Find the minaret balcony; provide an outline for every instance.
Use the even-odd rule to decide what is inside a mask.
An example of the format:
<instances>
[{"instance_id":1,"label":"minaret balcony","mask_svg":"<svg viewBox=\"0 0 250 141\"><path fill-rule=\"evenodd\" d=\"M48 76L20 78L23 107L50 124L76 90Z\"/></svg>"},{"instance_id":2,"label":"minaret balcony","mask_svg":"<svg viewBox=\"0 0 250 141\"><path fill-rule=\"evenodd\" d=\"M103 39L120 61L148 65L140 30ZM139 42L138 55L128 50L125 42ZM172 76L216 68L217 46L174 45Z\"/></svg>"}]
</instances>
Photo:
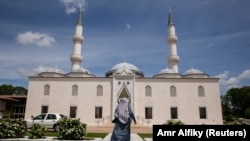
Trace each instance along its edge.
<instances>
[{"instance_id":1,"label":"minaret balcony","mask_svg":"<svg viewBox=\"0 0 250 141\"><path fill-rule=\"evenodd\" d=\"M178 64L179 60L179 56L177 55L172 55L168 57L168 61L171 62L177 62Z\"/></svg>"},{"instance_id":2,"label":"minaret balcony","mask_svg":"<svg viewBox=\"0 0 250 141\"><path fill-rule=\"evenodd\" d=\"M176 43L178 39L178 37L174 35L170 35L167 39L167 42L170 43Z\"/></svg>"},{"instance_id":3,"label":"minaret balcony","mask_svg":"<svg viewBox=\"0 0 250 141\"><path fill-rule=\"evenodd\" d=\"M83 59L84 58L80 55L76 54L72 54L70 58L71 62L81 62Z\"/></svg>"},{"instance_id":4,"label":"minaret balcony","mask_svg":"<svg viewBox=\"0 0 250 141\"><path fill-rule=\"evenodd\" d=\"M74 35L73 38L73 42L81 42L82 44L83 40L83 36L79 35Z\"/></svg>"}]
</instances>

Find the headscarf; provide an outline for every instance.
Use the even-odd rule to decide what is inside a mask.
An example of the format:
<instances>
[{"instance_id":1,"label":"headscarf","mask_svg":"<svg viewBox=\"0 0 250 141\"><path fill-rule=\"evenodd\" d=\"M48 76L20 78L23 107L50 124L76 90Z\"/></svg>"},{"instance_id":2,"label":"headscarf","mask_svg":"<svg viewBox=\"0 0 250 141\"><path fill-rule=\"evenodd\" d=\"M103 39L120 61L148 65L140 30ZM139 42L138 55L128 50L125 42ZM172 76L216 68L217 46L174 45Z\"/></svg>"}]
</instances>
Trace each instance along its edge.
<instances>
[{"instance_id":1,"label":"headscarf","mask_svg":"<svg viewBox=\"0 0 250 141\"><path fill-rule=\"evenodd\" d=\"M128 122L130 117L129 114L128 105L129 107L129 100L126 98L121 98L119 102L114 115L117 119L119 119L120 122L124 124Z\"/></svg>"}]
</instances>

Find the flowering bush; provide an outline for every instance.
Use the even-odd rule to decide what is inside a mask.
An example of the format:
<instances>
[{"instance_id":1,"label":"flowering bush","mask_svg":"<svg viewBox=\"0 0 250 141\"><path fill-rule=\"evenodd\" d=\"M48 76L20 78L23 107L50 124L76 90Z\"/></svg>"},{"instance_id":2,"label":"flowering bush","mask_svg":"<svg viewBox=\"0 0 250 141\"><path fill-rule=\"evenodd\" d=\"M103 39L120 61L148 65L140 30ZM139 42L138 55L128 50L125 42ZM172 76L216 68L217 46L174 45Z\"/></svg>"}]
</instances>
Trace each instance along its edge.
<instances>
[{"instance_id":1,"label":"flowering bush","mask_svg":"<svg viewBox=\"0 0 250 141\"><path fill-rule=\"evenodd\" d=\"M2 118L4 119L0 119L0 138L23 138L25 134L26 130L26 121L22 119L18 119Z\"/></svg>"},{"instance_id":2,"label":"flowering bush","mask_svg":"<svg viewBox=\"0 0 250 141\"><path fill-rule=\"evenodd\" d=\"M47 133L48 129L45 127L37 123L35 123L35 125L34 123L28 131L28 137L31 139L37 139L44 138Z\"/></svg>"},{"instance_id":3,"label":"flowering bush","mask_svg":"<svg viewBox=\"0 0 250 141\"><path fill-rule=\"evenodd\" d=\"M80 120L81 119L72 119L68 118L64 118L58 121L59 127L59 131L58 138L61 139L78 140L83 139L86 134L86 125L85 123L81 123Z\"/></svg>"}]
</instances>

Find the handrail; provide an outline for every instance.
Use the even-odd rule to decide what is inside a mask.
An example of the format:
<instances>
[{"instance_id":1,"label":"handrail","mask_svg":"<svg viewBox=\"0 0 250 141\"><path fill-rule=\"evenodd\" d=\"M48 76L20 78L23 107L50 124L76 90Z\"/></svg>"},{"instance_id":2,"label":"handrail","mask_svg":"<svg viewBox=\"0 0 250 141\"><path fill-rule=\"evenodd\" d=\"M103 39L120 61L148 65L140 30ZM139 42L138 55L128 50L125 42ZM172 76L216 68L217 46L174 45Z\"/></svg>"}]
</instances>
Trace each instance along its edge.
<instances>
[{"instance_id":1,"label":"handrail","mask_svg":"<svg viewBox=\"0 0 250 141\"><path fill-rule=\"evenodd\" d=\"M107 117L99 118L95 119L95 121L98 125L99 127L100 123L104 124L106 120L108 124L109 122L110 124L111 120L110 116L105 116Z\"/></svg>"},{"instance_id":2,"label":"handrail","mask_svg":"<svg viewBox=\"0 0 250 141\"><path fill-rule=\"evenodd\" d=\"M144 123L145 118L141 116L136 116L137 122L140 121L143 123Z\"/></svg>"},{"instance_id":3,"label":"handrail","mask_svg":"<svg viewBox=\"0 0 250 141\"><path fill-rule=\"evenodd\" d=\"M143 124L147 124L147 125L151 124L151 119L146 119L143 117L139 115L140 116L136 116L137 121L139 122L140 120Z\"/></svg>"}]
</instances>

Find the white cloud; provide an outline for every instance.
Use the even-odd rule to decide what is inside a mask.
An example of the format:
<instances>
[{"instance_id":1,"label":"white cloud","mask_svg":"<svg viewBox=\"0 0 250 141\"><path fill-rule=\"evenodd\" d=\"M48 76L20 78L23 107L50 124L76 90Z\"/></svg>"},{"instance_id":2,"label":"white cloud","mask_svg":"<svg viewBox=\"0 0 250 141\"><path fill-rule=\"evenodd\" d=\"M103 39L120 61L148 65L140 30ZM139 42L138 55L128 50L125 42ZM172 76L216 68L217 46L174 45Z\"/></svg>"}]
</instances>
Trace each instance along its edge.
<instances>
[{"instance_id":1,"label":"white cloud","mask_svg":"<svg viewBox=\"0 0 250 141\"><path fill-rule=\"evenodd\" d=\"M53 67L40 65L39 66L35 66L37 67L31 69L29 68L24 68L26 67L20 68L18 69L18 73L23 76L33 76L38 74L42 72L57 72L66 73L62 70L57 68L57 66L55 67Z\"/></svg>"},{"instance_id":2,"label":"white cloud","mask_svg":"<svg viewBox=\"0 0 250 141\"><path fill-rule=\"evenodd\" d=\"M64 3L65 9L65 11L68 16L69 14L77 12L77 9L80 7L84 8L83 9L84 12L86 9L86 4L87 6L86 0L59 0L63 5Z\"/></svg>"},{"instance_id":3,"label":"white cloud","mask_svg":"<svg viewBox=\"0 0 250 141\"><path fill-rule=\"evenodd\" d=\"M235 77L235 76L230 77L229 74L229 73L230 72L226 71L222 74L220 74L214 77L220 78L219 82L221 86L226 87L228 89L236 87L239 87L242 80L244 80L249 79L250 81L250 69L243 71L242 73Z\"/></svg>"},{"instance_id":4,"label":"white cloud","mask_svg":"<svg viewBox=\"0 0 250 141\"><path fill-rule=\"evenodd\" d=\"M242 80L246 79L250 79L250 70L246 70L237 77L240 77L238 78Z\"/></svg>"},{"instance_id":5,"label":"white cloud","mask_svg":"<svg viewBox=\"0 0 250 141\"><path fill-rule=\"evenodd\" d=\"M53 37L48 34L38 32L26 31L28 32L18 34L16 40L17 38L17 42L21 44L27 45L31 44L36 45L40 47L49 47L53 46L56 42L54 38L55 37Z\"/></svg>"},{"instance_id":6,"label":"white cloud","mask_svg":"<svg viewBox=\"0 0 250 141\"><path fill-rule=\"evenodd\" d=\"M125 26L126 26L125 31L126 31L130 30L131 26L130 24L126 23Z\"/></svg>"}]
</instances>

